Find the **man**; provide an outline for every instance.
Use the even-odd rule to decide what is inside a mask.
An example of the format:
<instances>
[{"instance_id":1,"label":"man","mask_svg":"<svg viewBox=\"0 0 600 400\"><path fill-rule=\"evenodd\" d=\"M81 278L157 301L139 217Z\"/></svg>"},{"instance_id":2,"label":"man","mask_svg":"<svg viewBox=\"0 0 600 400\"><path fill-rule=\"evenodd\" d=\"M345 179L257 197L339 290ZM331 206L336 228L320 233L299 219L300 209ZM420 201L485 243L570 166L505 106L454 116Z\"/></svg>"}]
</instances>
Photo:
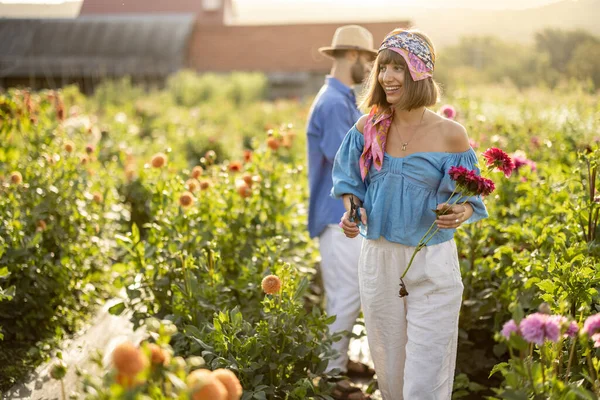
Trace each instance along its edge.
<instances>
[{"instance_id":1,"label":"man","mask_svg":"<svg viewBox=\"0 0 600 400\"><path fill-rule=\"evenodd\" d=\"M348 25L337 28L330 47L323 47L318 50L334 61L331 71L312 105L307 126L309 191L310 190L308 227L311 238L318 237L321 257L321 269L325 291L327 314L336 316L336 321L330 325L330 332L351 331L360 312L360 300L358 284L358 261L361 245L360 241L346 238L337 224L345 211L342 201L331 198L333 160L346 134L362 114L357 108L355 94L351 86L361 84L370 72L372 62L378 53L373 48L372 34L362 26ZM340 357L330 362L327 370L340 369L342 374L359 374L372 376L374 372L365 365L349 361L348 352L350 338L346 335L343 339L335 343L333 347L340 353Z\"/></svg>"}]
</instances>

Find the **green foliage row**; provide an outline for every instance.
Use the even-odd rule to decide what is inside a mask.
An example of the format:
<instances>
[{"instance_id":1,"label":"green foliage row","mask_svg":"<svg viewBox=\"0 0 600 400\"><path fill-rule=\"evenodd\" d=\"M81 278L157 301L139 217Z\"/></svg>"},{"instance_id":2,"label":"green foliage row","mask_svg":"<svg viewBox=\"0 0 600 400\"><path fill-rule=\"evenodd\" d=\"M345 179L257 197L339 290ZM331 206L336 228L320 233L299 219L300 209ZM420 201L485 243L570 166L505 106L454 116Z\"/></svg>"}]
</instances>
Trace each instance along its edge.
<instances>
[{"instance_id":1,"label":"green foliage row","mask_svg":"<svg viewBox=\"0 0 600 400\"><path fill-rule=\"evenodd\" d=\"M89 309L108 294L111 258L116 246L113 238L122 209L117 203L115 188L105 184L111 180L96 160L98 143L93 134L82 127L70 129L62 123L64 108L60 95L52 92L37 94L19 91L0 96L0 139L4 145L0 149L0 285L0 324L3 336L0 346L2 386L14 381L21 370L21 362L28 363L48 353L46 343L78 329Z\"/></svg>"},{"instance_id":2,"label":"green foliage row","mask_svg":"<svg viewBox=\"0 0 600 400\"><path fill-rule=\"evenodd\" d=\"M586 82L585 86L591 91L600 89L600 39L584 31L565 31L557 29L546 29L536 34L534 45L510 43L494 37L481 37L475 36L462 38L458 44L443 49L440 53L439 64L436 68L438 79L449 87L459 84L469 85L503 83L508 83L520 88L534 87L541 85L552 88L560 87L566 90L577 82Z\"/></svg>"}]
</instances>

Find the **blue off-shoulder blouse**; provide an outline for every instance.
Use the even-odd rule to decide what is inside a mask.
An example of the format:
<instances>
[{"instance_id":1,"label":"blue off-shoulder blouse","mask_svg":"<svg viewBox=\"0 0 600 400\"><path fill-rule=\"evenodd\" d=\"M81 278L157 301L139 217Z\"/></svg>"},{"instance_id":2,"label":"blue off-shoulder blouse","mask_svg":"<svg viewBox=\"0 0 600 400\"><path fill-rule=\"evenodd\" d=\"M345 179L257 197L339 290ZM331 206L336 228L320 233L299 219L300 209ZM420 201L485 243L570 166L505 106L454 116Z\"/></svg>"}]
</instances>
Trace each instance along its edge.
<instances>
[{"instance_id":1,"label":"blue off-shoulder blouse","mask_svg":"<svg viewBox=\"0 0 600 400\"><path fill-rule=\"evenodd\" d=\"M345 194L353 194L361 200L367 214L367 239L377 239L382 236L389 241L410 246L417 246L419 242L436 218L435 210L438 204L452 201L450 197L455 188L455 183L447 173L452 166L462 166L479 171L477 167L477 156L472 148L460 153L436 152L427 152L413 153L401 158L385 154L382 169L378 171L372 166L365 180L362 181L358 162L364 147L364 137L355 124L345 137L335 157L332 175L333 181L332 196L338 198ZM488 213L480 196L473 196L466 199L473 206L474 213L465 223L471 223L487 217ZM440 229L427 244L438 244L452 239L456 229Z\"/></svg>"}]
</instances>

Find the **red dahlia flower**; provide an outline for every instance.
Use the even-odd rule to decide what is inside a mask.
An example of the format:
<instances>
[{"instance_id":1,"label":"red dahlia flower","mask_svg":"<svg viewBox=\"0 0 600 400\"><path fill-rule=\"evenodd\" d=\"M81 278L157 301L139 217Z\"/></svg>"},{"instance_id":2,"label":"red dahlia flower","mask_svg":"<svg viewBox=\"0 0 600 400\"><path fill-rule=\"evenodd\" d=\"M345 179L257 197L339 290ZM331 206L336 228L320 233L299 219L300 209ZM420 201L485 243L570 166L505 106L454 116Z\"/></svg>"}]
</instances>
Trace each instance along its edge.
<instances>
[{"instance_id":1,"label":"red dahlia flower","mask_svg":"<svg viewBox=\"0 0 600 400\"><path fill-rule=\"evenodd\" d=\"M482 154L486 160L487 166L491 168L496 168L503 172L506 177L510 177L512 172L515 167L513 160L503 151L497 148L489 148Z\"/></svg>"}]
</instances>

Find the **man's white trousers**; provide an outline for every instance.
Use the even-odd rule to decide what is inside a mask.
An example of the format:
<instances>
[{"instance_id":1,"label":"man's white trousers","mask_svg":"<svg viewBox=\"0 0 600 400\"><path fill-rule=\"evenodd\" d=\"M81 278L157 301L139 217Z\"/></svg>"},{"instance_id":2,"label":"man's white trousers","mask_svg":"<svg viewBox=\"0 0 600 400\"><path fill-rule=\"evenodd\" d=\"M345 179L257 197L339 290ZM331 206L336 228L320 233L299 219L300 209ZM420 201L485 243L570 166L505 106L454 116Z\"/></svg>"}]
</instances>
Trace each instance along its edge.
<instances>
[{"instance_id":1,"label":"man's white trousers","mask_svg":"<svg viewBox=\"0 0 600 400\"><path fill-rule=\"evenodd\" d=\"M319 244L321 259L321 271L324 285L326 301L326 311L328 315L335 315L336 319L330 326L330 333L342 331L351 332L360 311L360 299L358 277L358 264L361 248L362 237L350 239L345 236L338 225L328 225L319 238ZM346 373L348 358L348 349L350 339L346 334L343 339L333 344L333 348L340 353L340 357L329 362L327 371L337 368Z\"/></svg>"}]
</instances>

